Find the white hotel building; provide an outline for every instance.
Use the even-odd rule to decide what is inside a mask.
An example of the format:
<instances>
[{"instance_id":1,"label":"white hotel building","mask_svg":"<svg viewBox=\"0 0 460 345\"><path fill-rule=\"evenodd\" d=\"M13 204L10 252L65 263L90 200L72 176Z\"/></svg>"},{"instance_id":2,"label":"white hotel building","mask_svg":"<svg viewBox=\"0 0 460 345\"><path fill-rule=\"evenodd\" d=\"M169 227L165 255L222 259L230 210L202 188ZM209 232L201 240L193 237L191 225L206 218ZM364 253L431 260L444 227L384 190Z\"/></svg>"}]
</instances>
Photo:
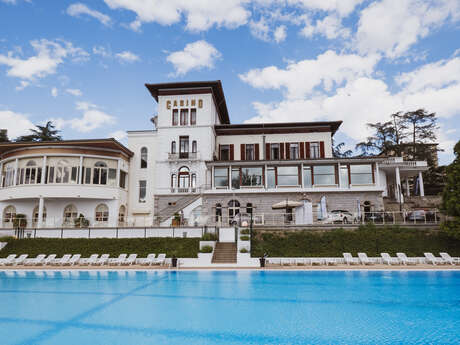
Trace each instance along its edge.
<instances>
[{"instance_id":1,"label":"white hotel building","mask_svg":"<svg viewBox=\"0 0 460 345\"><path fill-rule=\"evenodd\" d=\"M222 87L219 81L146 84L147 88L158 105L158 115L152 119L154 129L128 131L128 148L113 139L71 140L56 142L17 142L0 144L0 207L2 227L11 227L16 214L24 214L28 220L28 227L71 227L80 215L89 221L89 226L123 227L130 226L170 225L175 214L180 214L188 225L202 225L227 224L237 213L251 213L259 224L286 220L272 206L277 202L310 200L316 212L322 199L328 210L338 209L356 211L384 211L384 197L402 202L408 192L407 177L418 176L423 196L422 172L428 168L426 162L407 162L397 158L374 157L366 158L334 158L332 152L332 138L342 122L318 122L251 124L231 124Z\"/></svg>"}]
</instances>

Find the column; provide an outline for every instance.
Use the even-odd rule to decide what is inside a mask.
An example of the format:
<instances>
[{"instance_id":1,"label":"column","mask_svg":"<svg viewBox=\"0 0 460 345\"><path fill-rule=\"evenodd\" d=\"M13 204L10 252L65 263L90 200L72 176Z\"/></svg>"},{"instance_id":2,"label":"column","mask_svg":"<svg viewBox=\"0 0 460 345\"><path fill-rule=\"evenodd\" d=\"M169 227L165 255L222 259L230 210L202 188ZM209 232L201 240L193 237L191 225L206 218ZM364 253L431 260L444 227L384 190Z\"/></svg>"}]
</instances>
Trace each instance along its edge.
<instances>
[{"instance_id":1,"label":"column","mask_svg":"<svg viewBox=\"0 0 460 345\"><path fill-rule=\"evenodd\" d=\"M423 179L422 172L419 172L418 179L419 177L419 182L420 196L425 196L424 191L424 184Z\"/></svg>"},{"instance_id":2,"label":"column","mask_svg":"<svg viewBox=\"0 0 460 345\"><path fill-rule=\"evenodd\" d=\"M13 186L16 186L17 185L16 181L17 183L18 166L18 160L16 157L15 162L14 171L14 175Z\"/></svg>"},{"instance_id":3,"label":"column","mask_svg":"<svg viewBox=\"0 0 460 345\"><path fill-rule=\"evenodd\" d=\"M82 184L83 184L83 156L80 156L79 169L79 179L78 177L79 182L77 183Z\"/></svg>"},{"instance_id":4,"label":"column","mask_svg":"<svg viewBox=\"0 0 460 345\"><path fill-rule=\"evenodd\" d=\"M231 190L232 188L232 166L231 164L228 168L228 189Z\"/></svg>"},{"instance_id":5,"label":"column","mask_svg":"<svg viewBox=\"0 0 460 345\"><path fill-rule=\"evenodd\" d=\"M380 186L380 174L379 165L376 161L375 166L376 173L375 178L375 180L376 186Z\"/></svg>"},{"instance_id":6,"label":"column","mask_svg":"<svg viewBox=\"0 0 460 345\"><path fill-rule=\"evenodd\" d=\"M40 183L43 184L45 183L46 177L46 167L47 161L47 157L46 155L44 156L43 157L42 172L41 179Z\"/></svg>"},{"instance_id":7,"label":"column","mask_svg":"<svg viewBox=\"0 0 460 345\"><path fill-rule=\"evenodd\" d=\"M0 163L0 188L4 187L3 186L3 163L4 162Z\"/></svg>"},{"instance_id":8,"label":"column","mask_svg":"<svg viewBox=\"0 0 460 345\"><path fill-rule=\"evenodd\" d=\"M339 181L338 186L340 188L342 188L341 173L341 166L340 162L336 164L338 164L338 183Z\"/></svg>"},{"instance_id":9,"label":"column","mask_svg":"<svg viewBox=\"0 0 460 345\"><path fill-rule=\"evenodd\" d=\"M38 218L37 223L37 227L40 228L43 226L43 218L44 204L44 200L43 196L40 195L39 200Z\"/></svg>"},{"instance_id":10,"label":"column","mask_svg":"<svg viewBox=\"0 0 460 345\"><path fill-rule=\"evenodd\" d=\"M409 180L407 176L405 180L406 192L406 196L409 197L410 197L410 193L409 182Z\"/></svg>"},{"instance_id":11,"label":"column","mask_svg":"<svg viewBox=\"0 0 460 345\"><path fill-rule=\"evenodd\" d=\"M267 182L268 178L267 180L268 174L268 167L266 163L264 166L264 175L265 173L264 180L264 188L267 189L268 187L268 180Z\"/></svg>"},{"instance_id":12,"label":"column","mask_svg":"<svg viewBox=\"0 0 460 345\"><path fill-rule=\"evenodd\" d=\"M121 159L118 159L117 161L117 165L116 182L116 187L119 187L120 185L120 177L121 163Z\"/></svg>"},{"instance_id":13,"label":"column","mask_svg":"<svg viewBox=\"0 0 460 345\"><path fill-rule=\"evenodd\" d=\"M403 203L404 201L403 195L402 194L401 185L400 172L399 167L397 167L395 168L396 182L396 198L398 202Z\"/></svg>"}]
</instances>

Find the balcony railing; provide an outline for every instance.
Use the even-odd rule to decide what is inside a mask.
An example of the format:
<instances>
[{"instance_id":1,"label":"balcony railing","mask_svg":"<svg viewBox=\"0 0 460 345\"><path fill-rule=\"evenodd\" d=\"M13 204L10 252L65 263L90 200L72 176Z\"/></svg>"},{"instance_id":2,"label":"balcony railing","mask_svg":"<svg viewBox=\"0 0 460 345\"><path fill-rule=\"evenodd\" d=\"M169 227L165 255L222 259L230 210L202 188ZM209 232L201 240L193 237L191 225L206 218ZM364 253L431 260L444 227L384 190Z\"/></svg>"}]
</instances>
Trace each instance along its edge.
<instances>
[{"instance_id":1,"label":"balcony railing","mask_svg":"<svg viewBox=\"0 0 460 345\"><path fill-rule=\"evenodd\" d=\"M168 160L194 160L198 159L198 152L181 152L177 153L168 153Z\"/></svg>"}]
</instances>

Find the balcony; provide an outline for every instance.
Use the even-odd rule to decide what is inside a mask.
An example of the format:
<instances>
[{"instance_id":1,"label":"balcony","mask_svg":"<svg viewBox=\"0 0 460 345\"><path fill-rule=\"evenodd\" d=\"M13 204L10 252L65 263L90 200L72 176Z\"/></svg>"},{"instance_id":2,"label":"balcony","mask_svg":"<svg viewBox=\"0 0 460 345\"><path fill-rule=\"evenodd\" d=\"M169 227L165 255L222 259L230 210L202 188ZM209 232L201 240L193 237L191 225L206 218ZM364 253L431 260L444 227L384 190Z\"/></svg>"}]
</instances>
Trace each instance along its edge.
<instances>
[{"instance_id":1,"label":"balcony","mask_svg":"<svg viewBox=\"0 0 460 345\"><path fill-rule=\"evenodd\" d=\"M168 160L172 161L183 160L197 160L198 158L198 152L181 152L177 153L168 153Z\"/></svg>"}]
</instances>

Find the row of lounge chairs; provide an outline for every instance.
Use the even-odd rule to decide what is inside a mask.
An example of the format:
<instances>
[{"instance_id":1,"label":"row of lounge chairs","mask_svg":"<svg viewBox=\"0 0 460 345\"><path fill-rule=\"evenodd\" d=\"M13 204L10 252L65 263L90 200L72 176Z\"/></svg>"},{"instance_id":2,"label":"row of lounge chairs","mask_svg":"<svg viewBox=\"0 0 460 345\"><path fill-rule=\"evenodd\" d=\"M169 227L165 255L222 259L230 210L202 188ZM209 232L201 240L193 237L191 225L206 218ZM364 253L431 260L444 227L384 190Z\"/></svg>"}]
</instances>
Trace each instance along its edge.
<instances>
[{"instance_id":1,"label":"row of lounge chairs","mask_svg":"<svg viewBox=\"0 0 460 345\"><path fill-rule=\"evenodd\" d=\"M15 266L19 265L32 266L72 266L76 265L87 266L101 266L106 265L113 266L130 265L137 264L146 266L157 265L164 265L166 260L166 254L159 254L157 258L155 254L150 254L145 258L137 258L137 254L121 254L116 258L110 258L110 254L104 254L99 257L99 254L94 254L87 258L81 258L81 254L65 254L60 258L56 258L56 254L44 255L46 254L40 254L34 258L28 258L28 254L22 254L18 258L16 254L11 254L6 258L0 259L0 266Z\"/></svg>"}]
</instances>

